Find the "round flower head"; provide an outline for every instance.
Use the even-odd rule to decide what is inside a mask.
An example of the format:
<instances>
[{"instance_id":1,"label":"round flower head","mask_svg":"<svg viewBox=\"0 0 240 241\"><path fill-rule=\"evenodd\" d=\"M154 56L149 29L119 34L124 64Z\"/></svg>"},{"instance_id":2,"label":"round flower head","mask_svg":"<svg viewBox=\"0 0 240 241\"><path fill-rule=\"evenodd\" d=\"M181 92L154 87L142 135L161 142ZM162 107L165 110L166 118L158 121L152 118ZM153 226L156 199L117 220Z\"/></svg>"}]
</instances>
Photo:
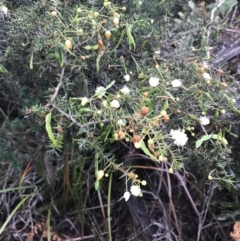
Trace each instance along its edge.
<instances>
[{"instance_id":1,"label":"round flower head","mask_svg":"<svg viewBox=\"0 0 240 241\"><path fill-rule=\"evenodd\" d=\"M210 122L209 118L202 116L204 117L200 117L199 120L202 125L204 125L204 126L209 124Z\"/></svg>"},{"instance_id":2,"label":"round flower head","mask_svg":"<svg viewBox=\"0 0 240 241\"><path fill-rule=\"evenodd\" d=\"M101 98L104 96L105 92L103 91L104 87L102 86L100 86L96 88L95 93L98 94L99 93L98 97Z\"/></svg>"},{"instance_id":3,"label":"round flower head","mask_svg":"<svg viewBox=\"0 0 240 241\"><path fill-rule=\"evenodd\" d=\"M130 81L130 75L128 74L123 77L126 82Z\"/></svg>"},{"instance_id":4,"label":"round flower head","mask_svg":"<svg viewBox=\"0 0 240 241\"><path fill-rule=\"evenodd\" d=\"M122 119L120 119L117 121L117 125L120 126L125 126L126 125L126 121Z\"/></svg>"},{"instance_id":5,"label":"round flower head","mask_svg":"<svg viewBox=\"0 0 240 241\"><path fill-rule=\"evenodd\" d=\"M172 81L171 82L172 86L175 87L180 87L182 84L181 80L177 79L176 79Z\"/></svg>"},{"instance_id":6,"label":"round flower head","mask_svg":"<svg viewBox=\"0 0 240 241\"><path fill-rule=\"evenodd\" d=\"M141 195L141 191L140 186L136 185L132 185L130 190L132 194L132 195L137 196Z\"/></svg>"},{"instance_id":7,"label":"round flower head","mask_svg":"<svg viewBox=\"0 0 240 241\"><path fill-rule=\"evenodd\" d=\"M149 85L152 87L155 87L159 85L159 78L155 77L150 77L149 81Z\"/></svg>"},{"instance_id":8,"label":"round flower head","mask_svg":"<svg viewBox=\"0 0 240 241\"><path fill-rule=\"evenodd\" d=\"M174 138L174 144L176 144L178 146L182 146L186 145L188 138L186 134L184 133L179 129L180 130L172 130L171 129L170 134L172 138L173 140Z\"/></svg>"},{"instance_id":9,"label":"round flower head","mask_svg":"<svg viewBox=\"0 0 240 241\"><path fill-rule=\"evenodd\" d=\"M203 78L207 81L207 80L211 80L211 79L210 75L206 72L205 71L202 75Z\"/></svg>"},{"instance_id":10,"label":"round flower head","mask_svg":"<svg viewBox=\"0 0 240 241\"><path fill-rule=\"evenodd\" d=\"M129 88L125 85L121 90L120 88L120 92L124 94L129 94L131 92Z\"/></svg>"},{"instance_id":11,"label":"round flower head","mask_svg":"<svg viewBox=\"0 0 240 241\"><path fill-rule=\"evenodd\" d=\"M105 107L109 106L108 105L108 104L107 100L103 100L102 102L102 106Z\"/></svg>"},{"instance_id":12,"label":"round flower head","mask_svg":"<svg viewBox=\"0 0 240 241\"><path fill-rule=\"evenodd\" d=\"M113 102L112 100L110 104L111 106L111 107L115 108L119 108L120 106L120 104L118 100L113 100Z\"/></svg>"}]
</instances>

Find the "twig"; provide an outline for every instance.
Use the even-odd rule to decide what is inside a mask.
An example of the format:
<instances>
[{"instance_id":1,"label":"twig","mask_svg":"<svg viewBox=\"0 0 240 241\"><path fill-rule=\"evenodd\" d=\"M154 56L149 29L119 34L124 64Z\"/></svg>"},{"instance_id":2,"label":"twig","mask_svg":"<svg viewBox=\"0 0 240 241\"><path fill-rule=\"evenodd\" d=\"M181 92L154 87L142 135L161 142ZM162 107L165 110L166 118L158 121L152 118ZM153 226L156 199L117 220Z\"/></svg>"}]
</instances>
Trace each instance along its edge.
<instances>
[{"instance_id":1,"label":"twig","mask_svg":"<svg viewBox=\"0 0 240 241\"><path fill-rule=\"evenodd\" d=\"M201 232L203 228L203 225L205 221L206 217L209 207L211 199L213 196L213 192L215 188L215 186L211 185L210 188L209 194L207 198L205 198L205 200L201 214L199 215L199 219L198 232L197 241L199 241L201 236Z\"/></svg>"},{"instance_id":2,"label":"twig","mask_svg":"<svg viewBox=\"0 0 240 241\"><path fill-rule=\"evenodd\" d=\"M100 121L93 121L89 122L86 124L81 124L70 115L69 115L60 109L55 105L52 105L53 107L59 111L62 115L66 117L79 127L82 128L88 127L88 126L96 124L101 122L102 123L110 122L110 119L104 119Z\"/></svg>"},{"instance_id":3,"label":"twig","mask_svg":"<svg viewBox=\"0 0 240 241\"><path fill-rule=\"evenodd\" d=\"M46 107L47 107L52 104L50 103L53 102L57 97L59 91L63 83L63 79L65 72L65 65L62 69L60 79L58 84L56 88L55 87L55 91L50 100L45 106Z\"/></svg>"},{"instance_id":4,"label":"twig","mask_svg":"<svg viewBox=\"0 0 240 241\"><path fill-rule=\"evenodd\" d=\"M214 16L215 12L225 1L226 0L223 0L219 1L219 2L216 7L212 9L210 20L211 21L209 27L207 31L207 56L211 57L210 56L210 48L209 43L211 31L212 26L210 25L212 24L214 20Z\"/></svg>"},{"instance_id":5,"label":"twig","mask_svg":"<svg viewBox=\"0 0 240 241\"><path fill-rule=\"evenodd\" d=\"M82 128L82 125L77 122L74 118L63 111L56 106L54 105L52 105L53 107L57 109L60 113L69 119L75 124L81 128Z\"/></svg>"},{"instance_id":6,"label":"twig","mask_svg":"<svg viewBox=\"0 0 240 241\"><path fill-rule=\"evenodd\" d=\"M231 24L235 18L236 14L236 13L238 10L238 6L236 6L233 13L231 20Z\"/></svg>"}]
</instances>

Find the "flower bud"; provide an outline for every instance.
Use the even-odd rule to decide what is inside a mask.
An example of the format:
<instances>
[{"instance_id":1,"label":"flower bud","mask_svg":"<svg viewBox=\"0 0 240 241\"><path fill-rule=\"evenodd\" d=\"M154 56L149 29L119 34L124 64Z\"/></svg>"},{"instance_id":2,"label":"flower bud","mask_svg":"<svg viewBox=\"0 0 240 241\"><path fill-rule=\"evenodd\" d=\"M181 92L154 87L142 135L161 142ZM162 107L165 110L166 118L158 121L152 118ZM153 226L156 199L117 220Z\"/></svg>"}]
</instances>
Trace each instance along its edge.
<instances>
[{"instance_id":1,"label":"flower bud","mask_svg":"<svg viewBox=\"0 0 240 241\"><path fill-rule=\"evenodd\" d=\"M81 101L81 105L83 106L88 102L88 98L87 97L83 97Z\"/></svg>"},{"instance_id":2,"label":"flower bud","mask_svg":"<svg viewBox=\"0 0 240 241\"><path fill-rule=\"evenodd\" d=\"M129 193L131 192L126 191L128 192L125 192L123 196L126 202L129 200L131 194Z\"/></svg>"},{"instance_id":3,"label":"flower bud","mask_svg":"<svg viewBox=\"0 0 240 241\"><path fill-rule=\"evenodd\" d=\"M141 113L142 117L145 117L149 112L149 108L145 106L144 105L141 109Z\"/></svg>"},{"instance_id":4,"label":"flower bud","mask_svg":"<svg viewBox=\"0 0 240 241\"><path fill-rule=\"evenodd\" d=\"M52 17L55 18L57 14L57 12L56 11L52 11L51 14Z\"/></svg>"},{"instance_id":5,"label":"flower bud","mask_svg":"<svg viewBox=\"0 0 240 241\"><path fill-rule=\"evenodd\" d=\"M104 175L104 171L103 170L99 170L97 173L97 180L103 179L102 178Z\"/></svg>"},{"instance_id":6,"label":"flower bud","mask_svg":"<svg viewBox=\"0 0 240 241\"><path fill-rule=\"evenodd\" d=\"M119 18L118 17L114 17L113 20L113 22L114 26L118 26L119 24Z\"/></svg>"},{"instance_id":7,"label":"flower bud","mask_svg":"<svg viewBox=\"0 0 240 241\"><path fill-rule=\"evenodd\" d=\"M159 113L163 116L166 116L167 114L168 113L164 110L163 110Z\"/></svg>"},{"instance_id":8,"label":"flower bud","mask_svg":"<svg viewBox=\"0 0 240 241\"><path fill-rule=\"evenodd\" d=\"M111 33L108 29L105 33L105 36L107 40L109 40L111 36Z\"/></svg>"},{"instance_id":9,"label":"flower bud","mask_svg":"<svg viewBox=\"0 0 240 241\"><path fill-rule=\"evenodd\" d=\"M65 46L67 50L73 49L72 48L72 42L70 40L66 40L65 42Z\"/></svg>"}]
</instances>

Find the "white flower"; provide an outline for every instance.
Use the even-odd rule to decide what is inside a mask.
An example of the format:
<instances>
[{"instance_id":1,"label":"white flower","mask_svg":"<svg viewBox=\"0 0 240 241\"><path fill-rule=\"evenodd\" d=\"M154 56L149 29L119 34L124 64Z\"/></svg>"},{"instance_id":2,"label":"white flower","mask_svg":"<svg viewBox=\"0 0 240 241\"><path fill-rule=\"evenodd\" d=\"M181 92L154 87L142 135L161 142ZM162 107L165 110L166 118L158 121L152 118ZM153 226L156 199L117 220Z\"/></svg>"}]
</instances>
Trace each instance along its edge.
<instances>
[{"instance_id":1,"label":"white flower","mask_svg":"<svg viewBox=\"0 0 240 241\"><path fill-rule=\"evenodd\" d=\"M129 94L130 93L130 89L125 85L121 90L120 88L120 92L124 94Z\"/></svg>"},{"instance_id":2,"label":"white flower","mask_svg":"<svg viewBox=\"0 0 240 241\"><path fill-rule=\"evenodd\" d=\"M160 50L158 50L153 53L157 55L160 54Z\"/></svg>"},{"instance_id":3,"label":"white flower","mask_svg":"<svg viewBox=\"0 0 240 241\"><path fill-rule=\"evenodd\" d=\"M129 200L131 194L129 193L131 192L126 191L123 196L126 202Z\"/></svg>"},{"instance_id":4,"label":"white flower","mask_svg":"<svg viewBox=\"0 0 240 241\"><path fill-rule=\"evenodd\" d=\"M103 100L102 102L102 106L105 107L109 106L108 105L108 104L107 100Z\"/></svg>"},{"instance_id":5,"label":"white flower","mask_svg":"<svg viewBox=\"0 0 240 241\"><path fill-rule=\"evenodd\" d=\"M0 6L0 10L4 12L5 15L8 15L8 8L4 6L2 6L1 8Z\"/></svg>"},{"instance_id":6,"label":"white flower","mask_svg":"<svg viewBox=\"0 0 240 241\"><path fill-rule=\"evenodd\" d=\"M204 125L204 126L209 124L210 122L209 118L202 116L204 117L200 117L199 120L202 125Z\"/></svg>"},{"instance_id":7,"label":"white flower","mask_svg":"<svg viewBox=\"0 0 240 241\"><path fill-rule=\"evenodd\" d=\"M184 133L179 129L180 130L172 130L171 129L170 134L174 140L174 144L178 145L179 146L184 146L186 143L188 139L187 135Z\"/></svg>"},{"instance_id":8,"label":"white flower","mask_svg":"<svg viewBox=\"0 0 240 241\"><path fill-rule=\"evenodd\" d=\"M95 93L98 94L99 93L98 97L101 98L104 96L105 92L105 91L102 90L105 89L103 86L100 86L96 88Z\"/></svg>"},{"instance_id":9,"label":"white flower","mask_svg":"<svg viewBox=\"0 0 240 241\"><path fill-rule=\"evenodd\" d=\"M83 97L81 101L81 105L83 106L89 101L87 97Z\"/></svg>"},{"instance_id":10,"label":"white flower","mask_svg":"<svg viewBox=\"0 0 240 241\"><path fill-rule=\"evenodd\" d=\"M206 80L211 80L211 79L210 75L206 72L205 71L202 75L202 77Z\"/></svg>"},{"instance_id":11,"label":"white flower","mask_svg":"<svg viewBox=\"0 0 240 241\"><path fill-rule=\"evenodd\" d=\"M126 121L122 119L120 119L117 121L117 125L120 126L125 126L126 125Z\"/></svg>"},{"instance_id":12,"label":"white flower","mask_svg":"<svg viewBox=\"0 0 240 241\"><path fill-rule=\"evenodd\" d=\"M132 195L137 196L141 195L141 191L140 186L136 185L132 185L130 189L130 190L132 194Z\"/></svg>"},{"instance_id":13,"label":"white flower","mask_svg":"<svg viewBox=\"0 0 240 241\"><path fill-rule=\"evenodd\" d=\"M155 77L150 77L149 81L149 85L152 87L155 87L159 85L159 78Z\"/></svg>"},{"instance_id":14,"label":"white flower","mask_svg":"<svg viewBox=\"0 0 240 241\"><path fill-rule=\"evenodd\" d=\"M175 87L180 87L182 84L181 80L177 79L176 79L172 81L171 82L172 86Z\"/></svg>"},{"instance_id":15,"label":"white flower","mask_svg":"<svg viewBox=\"0 0 240 241\"><path fill-rule=\"evenodd\" d=\"M111 107L115 108L119 108L120 106L120 104L118 100L113 100L113 102L112 100L110 104L111 106Z\"/></svg>"},{"instance_id":16,"label":"white flower","mask_svg":"<svg viewBox=\"0 0 240 241\"><path fill-rule=\"evenodd\" d=\"M126 82L130 81L130 75L128 74L123 77Z\"/></svg>"}]
</instances>

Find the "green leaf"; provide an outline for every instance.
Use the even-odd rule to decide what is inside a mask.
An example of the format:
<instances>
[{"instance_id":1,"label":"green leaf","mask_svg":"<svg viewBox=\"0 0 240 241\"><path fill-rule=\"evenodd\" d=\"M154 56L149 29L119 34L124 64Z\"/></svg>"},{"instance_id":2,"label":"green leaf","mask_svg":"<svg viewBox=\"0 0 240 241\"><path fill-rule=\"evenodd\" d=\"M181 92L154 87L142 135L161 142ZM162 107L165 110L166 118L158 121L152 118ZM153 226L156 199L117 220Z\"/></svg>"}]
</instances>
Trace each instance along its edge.
<instances>
[{"instance_id":1,"label":"green leaf","mask_svg":"<svg viewBox=\"0 0 240 241\"><path fill-rule=\"evenodd\" d=\"M59 49L55 49L55 54L54 55L56 59L59 63L60 65L62 61L61 53L57 50Z\"/></svg>"},{"instance_id":2,"label":"green leaf","mask_svg":"<svg viewBox=\"0 0 240 241\"><path fill-rule=\"evenodd\" d=\"M100 180L96 180L95 183L95 190L98 190L100 182L98 181Z\"/></svg>"},{"instance_id":3,"label":"green leaf","mask_svg":"<svg viewBox=\"0 0 240 241\"><path fill-rule=\"evenodd\" d=\"M108 138L110 133L111 133L112 127L112 125L107 125L109 126L106 126L105 130L102 132L99 138L99 140L104 140L102 141L106 142Z\"/></svg>"},{"instance_id":4,"label":"green leaf","mask_svg":"<svg viewBox=\"0 0 240 241\"><path fill-rule=\"evenodd\" d=\"M98 92L94 94L92 98L94 98L106 92L106 90L110 88L113 84L114 86L115 80L114 80L110 82L105 88Z\"/></svg>"},{"instance_id":5,"label":"green leaf","mask_svg":"<svg viewBox=\"0 0 240 241\"><path fill-rule=\"evenodd\" d=\"M204 135L201 139L202 141L206 141L212 138L213 135Z\"/></svg>"},{"instance_id":6,"label":"green leaf","mask_svg":"<svg viewBox=\"0 0 240 241\"><path fill-rule=\"evenodd\" d=\"M219 8L220 13L226 16L228 14L232 11L233 7L235 7L237 5L238 1L236 0L228 0L224 2L223 3Z\"/></svg>"},{"instance_id":7,"label":"green leaf","mask_svg":"<svg viewBox=\"0 0 240 241\"><path fill-rule=\"evenodd\" d=\"M152 102L150 98L145 98L144 102L147 107L149 108L149 112L151 112L153 110L153 106Z\"/></svg>"},{"instance_id":8,"label":"green leaf","mask_svg":"<svg viewBox=\"0 0 240 241\"><path fill-rule=\"evenodd\" d=\"M33 67L33 53L31 53L30 61L29 63L29 67L32 71Z\"/></svg>"},{"instance_id":9,"label":"green leaf","mask_svg":"<svg viewBox=\"0 0 240 241\"><path fill-rule=\"evenodd\" d=\"M213 134L212 137L212 139L215 139L221 141L224 146L228 144L228 141L220 134Z\"/></svg>"},{"instance_id":10,"label":"green leaf","mask_svg":"<svg viewBox=\"0 0 240 241\"><path fill-rule=\"evenodd\" d=\"M92 46L93 51L94 50L97 50L98 49L98 45L96 45Z\"/></svg>"},{"instance_id":11,"label":"green leaf","mask_svg":"<svg viewBox=\"0 0 240 241\"><path fill-rule=\"evenodd\" d=\"M202 144L202 140L200 138L197 142L196 140L196 148L199 148Z\"/></svg>"},{"instance_id":12,"label":"green leaf","mask_svg":"<svg viewBox=\"0 0 240 241\"><path fill-rule=\"evenodd\" d=\"M126 27L126 32L128 37L129 49L131 52L132 50L132 44L134 48L133 50L135 51L136 45L133 37L131 33L132 27L132 25L127 24Z\"/></svg>"},{"instance_id":13,"label":"green leaf","mask_svg":"<svg viewBox=\"0 0 240 241\"><path fill-rule=\"evenodd\" d=\"M140 149L148 156L152 159L154 160L157 158L154 157L146 146L144 141L141 141L140 144Z\"/></svg>"},{"instance_id":14,"label":"green leaf","mask_svg":"<svg viewBox=\"0 0 240 241\"><path fill-rule=\"evenodd\" d=\"M96 67L98 73L100 69L100 60L102 56L102 54L98 54L96 61Z\"/></svg>"},{"instance_id":15,"label":"green leaf","mask_svg":"<svg viewBox=\"0 0 240 241\"><path fill-rule=\"evenodd\" d=\"M205 93L205 94L210 100L214 102L214 101L210 94L209 93Z\"/></svg>"},{"instance_id":16,"label":"green leaf","mask_svg":"<svg viewBox=\"0 0 240 241\"><path fill-rule=\"evenodd\" d=\"M79 111L78 109L79 114L85 114L86 113L93 112L93 110L89 108L79 108Z\"/></svg>"},{"instance_id":17,"label":"green leaf","mask_svg":"<svg viewBox=\"0 0 240 241\"><path fill-rule=\"evenodd\" d=\"M200 147L204 141L206 141L212 138L210 137L213 135L204 135L202 138L197 141L196 142L196 148Z\"/></svg>"},{"instance_id":18,"label":"green leaf","mask_svg":"<svg viewBox=\"0 0 240 241\"><path fill-rule=\"evenodd\" d=\"M169 105L168 100L166 100L163 106L162 110L167 110Z\"/></svg>"},{"instance_id":19,"label":"green leaf","mask_svg":"<svg viewBox=\"0 0 240 241\"><path fill-rule=\"evenodd\" d=\"M224 146L228 144L228 141L220 134L209 134L211 135L206 135L202 136L202 138L197 141L196 142L196 148L200 147L204 141L206 141L210 139L213 139L221 141Z\"/></svg>"},{"instance_id":20,"label":"green leaf","mask_svg":"<svg viewBox=\"0 0 240 241\"><path fill-rule=\"evenodd\" d=\"M86 50L92 50L92 46L87 45L87 46L82 47Z\"/></svg>"},{"instance_id":21,"label":"green leaf","mask_svg":"<svg viewBox=\"0 0 240 241\"><path fill-rule=\"evenodd\" d=\"M238 114L240 114L240 110L239 110L235 107L233 102L231 101L233 100L228 100L228 103L232 111Z\"/></svg>"},{"instance_id":22,"label":"green leaf","mask_svg":"<svg viewBox=\"0 0 240 241\"><path fill-rule=\"evenodd\" d=\"M216 110L214 116L213 122L216 123L219 116L219 112L220 111Z\"/></svg>"},{"instance_id":23,"label":"green leaf","mask_svg":"<svg viewBox=\"0 0 240 241\"><path fill-rule=\"evenodd\" d=\"M8 72L0 63L0 74L3 74L8 73Z\"/></svg>"},{"instance_id":24,"label":"green leaf","mask_svg":"<svg viewBox=\"0 0 240 241\"><path fill-rule=\"evenodd\" d=\"M165 91L166 94L176 103L174 96L168 91Z\"/></svg>"}]
</instances>

